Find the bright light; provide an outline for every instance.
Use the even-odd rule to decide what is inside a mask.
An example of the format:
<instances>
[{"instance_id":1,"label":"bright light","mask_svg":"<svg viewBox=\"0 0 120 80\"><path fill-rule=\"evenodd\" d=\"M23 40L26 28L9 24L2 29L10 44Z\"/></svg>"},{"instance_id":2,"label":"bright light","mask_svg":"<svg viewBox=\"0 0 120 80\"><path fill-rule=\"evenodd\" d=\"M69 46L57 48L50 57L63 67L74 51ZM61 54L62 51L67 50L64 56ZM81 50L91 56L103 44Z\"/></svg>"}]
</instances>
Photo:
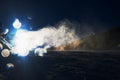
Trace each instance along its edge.
<instances>
[{"instance_id":1,"label":"bright light","mask_svg":"<svg viewBox=\"0 0 120 80\"><path fill-rule=\"evenodd\" d=\"M13 21L13 26L16 30L17 29L21 28L22 24L19 20L20 19L15 19L14 23Z\"/></svg>"},{"instance_id":2,"label":"bright light","mask_svg":"<svg viewBox=\"0 0 120 80\"><path fill-rule=\"evenodd\" d=\"M25 30L18 30L15 36L15 37L14 41L15 45L14 51L16 51L15 54L18 54L20 56L27 56L29 53L30 48L31 49L30 43L31 43L28 38L30 36L28 35L27 34Z\"/></svg>"},{"instance_id":3,"label":"bright light","mask_svg":"<svg viewBox=\"0 0 120 80\"><path fill-rule=\"evenodd\" d=\"M8 30L7 28L3 34L7 34L9 32L9 28Z\"/></svg>"},{"instance_id":4,"label":"bright light","mask_svg":"<svg viewBox=\"0 0 120 80\"><path fill-rule=\"evenodd\" d=\"M26 56L29 54L29 50L30 51L37 47L38 46L44 45L43 44L43 40L40 39L42 38L39 38L37 34L35 34L37 33L33 31L29 31L20 29L21 30L17 30L16 34L13 41L14 41L14 45L13 43L14 47L12 50L12 51L14 54L18 54L18 56Z\"/></svg>"}]
</instances>

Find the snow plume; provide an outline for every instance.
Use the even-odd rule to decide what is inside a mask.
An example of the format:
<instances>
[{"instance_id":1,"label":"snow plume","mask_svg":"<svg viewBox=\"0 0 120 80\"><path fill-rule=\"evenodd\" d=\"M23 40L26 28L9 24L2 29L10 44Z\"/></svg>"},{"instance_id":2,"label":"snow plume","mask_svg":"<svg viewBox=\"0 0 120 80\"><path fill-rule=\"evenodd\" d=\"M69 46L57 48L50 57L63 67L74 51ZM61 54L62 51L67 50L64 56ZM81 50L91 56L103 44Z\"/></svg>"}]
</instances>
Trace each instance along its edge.
<instances>
[{"instance_id":1,"label":"snow plume","mask_svg":"<svg viewBox=\"0 0 120 80\"><path fill-rule=\"evenodd\" d=\"M61 24L63 25L59 25L58 27L51 27L53 26L43 28L39 30L35 31L29 31L21 29L17 31L15 36L13 40L13 46L14 46L11 51L12 51L13 54L16 54L20 56L27 56L31 50L34 50L35 51L35 55L36 54L39 56L43 56L44 53L46 53L48 48L53 47L57 47L70 44L76 41L80 40L78 36L75 34L75 30L69 27L68 28L65 24Z\"/></svg>"}]
</instances>

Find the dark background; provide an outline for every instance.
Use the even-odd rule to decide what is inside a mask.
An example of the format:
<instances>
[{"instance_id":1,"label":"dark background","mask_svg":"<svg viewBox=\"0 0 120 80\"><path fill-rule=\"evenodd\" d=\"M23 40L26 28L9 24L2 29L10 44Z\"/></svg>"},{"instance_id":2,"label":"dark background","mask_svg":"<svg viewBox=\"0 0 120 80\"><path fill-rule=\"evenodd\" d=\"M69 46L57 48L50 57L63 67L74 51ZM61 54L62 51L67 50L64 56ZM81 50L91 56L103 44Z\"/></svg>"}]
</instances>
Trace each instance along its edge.
<instances>
[{"instance_id":1,"label":"dark background","mask_svg":"<svg viewBox=\"0 0 120 80\"><path fill-rule=\"evenodd\" d=\"M7 58L4 58L0 56L0 79L3 80L119 80L120 78L119 73L120 75L120 52L114 51L102 52L82 52L73 51L69 52L48 52L44 57L32 56L22 57L14 56L12 55ZM14 64L15 67L13 68L7 68L6 65L9 62Z\"/></svg>"},{"instance_id":2,"label":"dark background","mask_svg":"<svg viewBox=\"0 0 120 80\"><path fill-rule=\"evenodd\" d=\"M80 23L81 24L88 24L97 28L101 27L109 29L109 27L113 27L118 26L120 25L120 7L119 3L120 4L119 0L82 0L0 0L0 19L2 22L4 27L11 27L12 23L13 22L15 18L19 18L23 24L29 24L30 26L39 28L43 27L47 25L53 25L65 19L71 20L72 21L76 21Z\"/></svg>"}]
</instances>

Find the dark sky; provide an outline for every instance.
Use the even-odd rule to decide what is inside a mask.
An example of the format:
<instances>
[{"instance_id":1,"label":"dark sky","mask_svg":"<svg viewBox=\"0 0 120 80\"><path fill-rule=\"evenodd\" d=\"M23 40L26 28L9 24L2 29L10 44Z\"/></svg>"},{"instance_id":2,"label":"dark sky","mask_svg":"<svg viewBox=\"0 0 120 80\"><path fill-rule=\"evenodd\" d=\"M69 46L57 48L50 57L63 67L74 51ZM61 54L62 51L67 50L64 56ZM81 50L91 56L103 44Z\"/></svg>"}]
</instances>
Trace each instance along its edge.
<instances>
[{"instance_id":1,"label":"dark sky","mask_svg":"<svg viewBox=\"0 0 120 80\"><path fill-rule=\"evenodd\" d=\"M66 19L74 21L77 21L81 23L87 23L93 25L100 25L98 24L108 27L115 26L119 26L120 24L120 5L119 0L112 0L114 1L108 0L95 0L97 1L89 0L4 0L0 0L0 19L5 26L10 26L15 18L17 17L18 18L24 23L26 23L30 24L34 26L45 26L50 24L51 25L55 24L60 21ZM31 17L32 19L33 20L28 20L27 17Z\"/></svg>"}]
</instances>

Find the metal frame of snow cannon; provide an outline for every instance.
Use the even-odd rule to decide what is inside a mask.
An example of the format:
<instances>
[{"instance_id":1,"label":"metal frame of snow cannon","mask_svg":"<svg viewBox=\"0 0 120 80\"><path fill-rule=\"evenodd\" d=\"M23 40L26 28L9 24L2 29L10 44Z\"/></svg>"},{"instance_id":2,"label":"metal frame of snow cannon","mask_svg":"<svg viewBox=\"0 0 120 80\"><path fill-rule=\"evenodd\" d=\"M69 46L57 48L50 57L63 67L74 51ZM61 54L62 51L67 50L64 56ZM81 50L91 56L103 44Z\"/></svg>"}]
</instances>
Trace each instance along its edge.
<instances>
[{"instance_id":1,"label":"metal frame of snow cannon","mask_svg":"<svg viewBox=\"0 0 120 80\"><path fill-rule=\"evenodd\" d=\"M0 34L0 42L3 46L3 48L2 47L0 51L4 53L5 50L4 49L6 49L10 51L12 48L11 44L3 37L9 32L5 33L4 35L4 33Z\"/></svg>"},{"instance_id":2,"label":"metal frame of snow cannon","mask_svg":"<svg viewBox=\"0 0 120 80\"><path fill-rule=\"evenodd\" d=\"M2 36L0 36L0 41L3 45L7 45L5 46L10 50L11 50L11 46L9 42Z\"/></svg>"}]
</instances>

